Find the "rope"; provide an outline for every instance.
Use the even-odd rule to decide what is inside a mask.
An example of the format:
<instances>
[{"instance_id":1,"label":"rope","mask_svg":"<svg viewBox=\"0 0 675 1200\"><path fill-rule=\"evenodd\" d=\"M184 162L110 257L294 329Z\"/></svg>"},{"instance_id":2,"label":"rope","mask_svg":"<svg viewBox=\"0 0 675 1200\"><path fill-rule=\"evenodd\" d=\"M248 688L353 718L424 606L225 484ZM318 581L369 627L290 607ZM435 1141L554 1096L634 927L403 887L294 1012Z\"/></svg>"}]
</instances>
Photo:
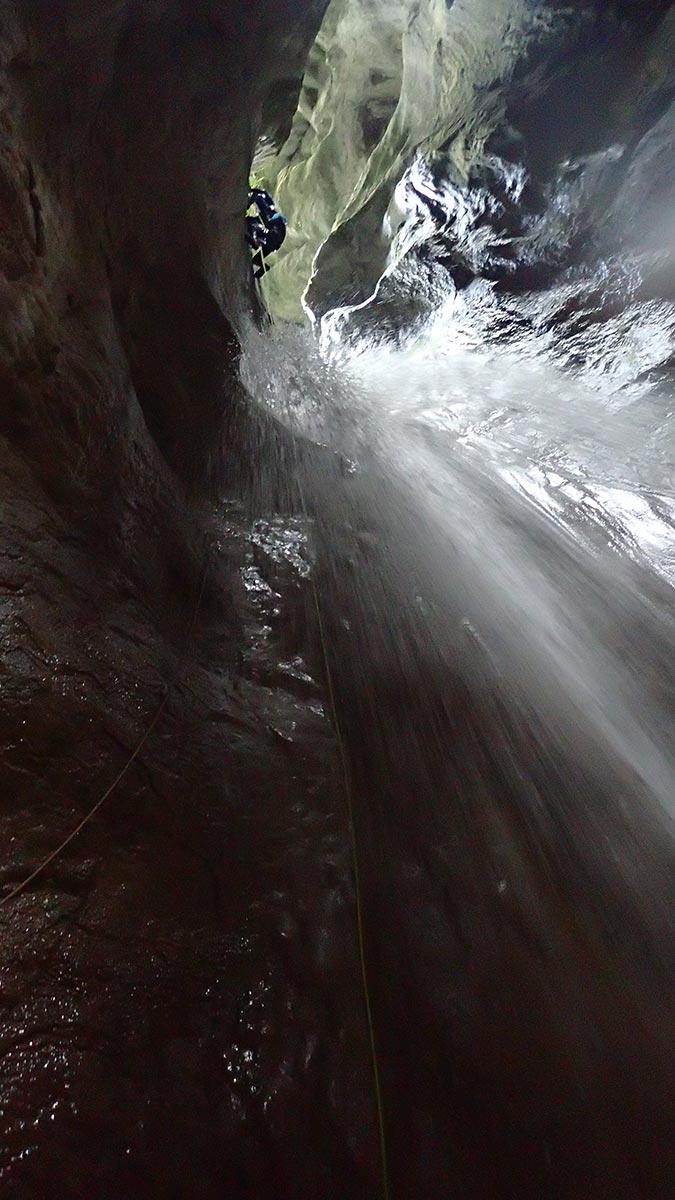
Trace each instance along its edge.
<instances>
[{"instance_id":1,"label":"rope","mask_svg":"<svg viewBox=\"0 0 675 1200\"><path fill-rule=\"evenodd\" d=\"M168 687L156 712L133 752L108 788L75 828L68 835L57 848L53 851L22 881L0 900L0 909L13 900L27 888L69 845L92 819L114 791L122 780L141 751L160 718L167 703L169 692Z\"/></svg>"},{"instance_id":2,"label":"rope","mask_svg":"<svg viewBox=\"0 0 675 1200\"><path fill-rule=\"evenodd\" d=\"M72 842L91 821L117 788L139 755L160 719L166 707L171 689L170 685L165 685L164 694L154 715L130 756L107 789L76 826L52 852L24 879L20 882L6 895L0 899L0 910L11 902L27 888ZM206 580L206 563L202 569L202 581L186 636L185 646L192 635L203 596Z\"/></svg>"},{"instance_id":3,"label":"rope","mask_svg":"<svg viewBox=\"0 0 675 1200\"><path fill-rule=\"evenodd\" d=\"M312 587L325 669L329 700L339 751L344 783L354 882L358 950L372 1067L382 1178L382 1200L390 1200L388 1161L383 1100L365 946L365 935L360 867L354 816L353 791L345 746L338 717L334 685L325 630L316 582L312 578ZM96 815L117 788L141 752L165 710L171 690L167 684L159 706L132 753L105 792L61 843L24 879L0 900L0 909L15 899L68 847ZM204 565L201 585L186 638L186 644L194 629L206 582L206 565ZM307 511L303 496L301 498L306 517Z\"/></svg>"},{"instance_id":4,"label":"rope","mask_svg":"<svg viewBox=\"0 0 675 1200\"><path fill-rule=\"evenodd\" d=\"M382 1200L390 1200L389 1178L383 1097L378 1059L375 1029L367 966L360 866L354 816L353 790L345 746L337 713L333 676L329 659L327 642L316 583L312 578L312 587L325 669L328 694L343 774L351 850L355 895L357 939L364 1000L371 1056L382 1178Z\"/></svg>"},{"instance_id":5,"label":"rope","mask_svg":"<svg viewBox=\"0 0 675 1200\"><path fill-rule=\"evenodd\" d=\"M382 1200L390 1200L389 1173L383 1095L377 1049L377 1044L365 945L365 928L358 846L354 817L354 804L350 773L345 745L338 716L333 676L330 664L326 634L316 582L313 577L311 581L324 664L329 701L343 776L355 895L356 925L357 942L372 1069L382 1181ZM305 497L300 486L300 501L305 518L309 519ZM268 321L272 327L276 324L273 314L267 310Z\"/></svg>"}]
</instances>

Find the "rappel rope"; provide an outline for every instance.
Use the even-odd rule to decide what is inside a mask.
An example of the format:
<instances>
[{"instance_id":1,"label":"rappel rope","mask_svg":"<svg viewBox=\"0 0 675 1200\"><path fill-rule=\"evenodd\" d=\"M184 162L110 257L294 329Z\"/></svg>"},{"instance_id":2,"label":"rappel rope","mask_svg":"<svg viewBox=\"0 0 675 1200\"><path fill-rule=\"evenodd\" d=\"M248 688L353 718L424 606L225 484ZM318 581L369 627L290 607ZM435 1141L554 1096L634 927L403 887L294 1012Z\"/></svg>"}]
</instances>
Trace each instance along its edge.
<instances>
[{"instance_id":1,"label":"rappel rope","mask_svg":"<svg viewBox=\"0 0 675 1200\"><path fill-rule=\"evenodd\" d=\"M382 1200L389 1200L390 1193L383 1099L370 987L368 977L360 865L354 815L353 793L347 754L338 717L334 684L319 596L315 580L311 580L332 720L337 742L343 779L354 884L357 944L371 1059L382 1178ZM92 807L57 847L25 878L0 900L0 910L19 896L59 857L93 819L117 789L146 744L164 712L172 689L170 685L165 685L164 694L152 718L133 751L113 781ZM193 633L202 599L206 580L206 569L204 565L201 585L187 635L185 645ZM309 515L301 492L302 506L306 519ZM275 323L272 315L268 314L270 322Z\"/></svg>"},{"instance_id":2,"label":"rappel rope","mask_svg":"<svg viewBox=\"0 0 675 1200\"><path fill-rule=\"evenodd\" d=\"M344 785L354 884L357 939L364 1002L370 1047L382 1177L382 1200L389 1200L389 1176L383 1098L371 997L368 979L360 867L354 815L353 792L347 754L338 717L333 679L318 592L314 579L312 579L312 587L324 663L326 680L334 730L338 746ZM307 514L303 498L303 510Z\"/></svg>"},{"instance_id":3,"label":"rappel rope","mask_svg":"<svg viewBox=\"0 0 675 1200\"><path fill-rule=\"evenodd\" d=\"M166 708L172 689L172 685L165 684L162 699L139 741L119 772L109 786L74 828L54 850L40 862L32 872L0 899L0 910L15 899L59 857L92 820L116 790L141 752L158 723ZM184 646L185 650L195 627L204 591L206 579L206 566L204 563L200 588L187 632ZM176 669L176 679L179 673Z\"/></svg>"},{"instance_id":4,"label":"rappel rope","mask_svg":"<svg viewBox=\"0 0 675 1200\"><path fill-rule=\"evenodd\" d=\"M339 720L334 683L319 595L315 580L312 575L311 584L316 615L332 722L337 742L343 781L354 885L357 946L371 1062L381 1173L381 1190L382 1200L389 1200L390 1194L388 1158L383 1095L372 1001L368 973L364 913L359 853L355 821L353 791L347 752ZM305 519L310 519L303 492L300 487L300 500ZM272 328L276 323L273 314L266 310L267 319Z\"/></svg>"}]
</instances>

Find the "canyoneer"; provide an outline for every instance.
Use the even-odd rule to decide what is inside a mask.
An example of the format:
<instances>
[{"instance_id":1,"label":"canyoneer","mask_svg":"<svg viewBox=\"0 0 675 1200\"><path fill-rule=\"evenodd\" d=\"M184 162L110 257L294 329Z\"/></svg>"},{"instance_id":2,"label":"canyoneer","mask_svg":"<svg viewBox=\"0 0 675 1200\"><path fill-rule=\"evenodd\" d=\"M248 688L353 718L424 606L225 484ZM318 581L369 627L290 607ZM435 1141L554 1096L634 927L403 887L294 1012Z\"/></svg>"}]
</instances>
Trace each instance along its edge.
<instances>
[{"instance_id":1,"label":"canyoneer","mask_svg":"<svg viewBox=\"0 0 675 1200\"><path fill-rule=\"evenodd\" d=\"M262 188L252 187L249 191L249 208L255 204L257 215L247 215L246 220L247 227L246 240L254 251L253 257L254 277L257 279L264 275L268 269L265 260L270 254L278 250L285 240L287 223L285 217L278 211L270 194Z\"/></svg>"}]
</instances>

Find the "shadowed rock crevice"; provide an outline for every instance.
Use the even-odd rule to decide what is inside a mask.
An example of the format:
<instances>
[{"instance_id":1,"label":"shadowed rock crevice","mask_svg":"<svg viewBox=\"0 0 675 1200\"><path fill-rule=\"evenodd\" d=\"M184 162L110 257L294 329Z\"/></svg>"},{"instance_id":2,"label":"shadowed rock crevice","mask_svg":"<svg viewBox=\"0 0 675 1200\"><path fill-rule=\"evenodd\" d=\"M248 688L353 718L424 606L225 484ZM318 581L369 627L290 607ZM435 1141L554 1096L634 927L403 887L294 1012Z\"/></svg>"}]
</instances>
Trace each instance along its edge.
<instances>
[{"instance_id":1,"label":"shadowed rock crevice","mask_svg":"<svg viewBox=\"0 0 675 1200\"><path fill-rule=\"evenodd\" d=\"M277 639L278 610L263 614L247 588L254 508L212 503L214 472L251 493L252 455L271 431L249 421L237 377L236 316L252 300L242 224L252 144L290 122L306 53L321 17L321 3L116 3L3 3L0 15L0 343L2 523L0 624L2 845L0 894L6 898L71 833L126 768L108 802L44 871L0 910L0 1180L6 1196L67 1200L125 1193L137 1196L325 1196L328 1170L340 1191L367 1192L375 1161L367 1054L354 957L351 887L332 737L314 681L314 711L298 703L285 661L314 653L307 641L303 585L264 552L255 568L271 595L283 586L299 615ZM311 1140L325 1147L325 1169L303 1153ZM336 1081L332 1098L321 1091L325 1071Z\"/></svg>"}]
</instances>

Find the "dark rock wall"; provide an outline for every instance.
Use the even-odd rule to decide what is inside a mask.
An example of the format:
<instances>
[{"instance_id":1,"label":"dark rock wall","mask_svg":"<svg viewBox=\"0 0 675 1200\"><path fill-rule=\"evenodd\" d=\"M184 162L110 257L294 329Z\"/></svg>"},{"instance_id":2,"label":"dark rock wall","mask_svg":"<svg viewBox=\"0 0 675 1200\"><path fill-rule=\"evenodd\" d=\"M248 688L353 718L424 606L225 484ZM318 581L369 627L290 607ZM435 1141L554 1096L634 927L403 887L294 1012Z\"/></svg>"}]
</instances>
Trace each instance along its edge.
<instances>
[{"instance_id":1,"label":"dark rock wall","mask_svg":"<svg viewBox=\"0 0 675 1200\"><path fill-rule=\"evenodd\" d=\"M199 439L211 447L223 404L221 381L234 349L222 311L237 301L245 276L241 224L251 145L258 132L263 103L285 81L287 91L301 69L304 41L312 31L312 5L275 6L218 4L112 4L100 6L49 3L26 6L20 15L6 4L2 30L3 92L3 330L9 371L20 355L39 357L38 373L64 378L70 365L64 360L76 332L96 344L84 352L89 361L106 356L106 373L133 387L155 440L170 462L185 466ZM43 416L33 422L15 399L16 420L25 441L51 435ZM98 477L101 466L89 455L93 476Z\"/></svg>"},{"instance_id":2,"label":"dark rock wall","mask_svg":"<svg viewBox=\"0 0 675 1200\"><path fill-rule=\"evenodd\" d=\"M0 1182L4 1195L30 1198L324 1196L329 1168L339 1191L366 1189L373 1155L367 1052L356 994L351 905L340 804L332 783L333 743L321 709L298 705L292 679L281 686L276 662L303 649L303 596L295 583L297 618L257 662L258 626L274 627L275 613L259 615L238 584L248 518L242 510L213 509L207 495L212 469L253 443L235 396L237 343L230 323L246 296L247 265L241 232L250 151L265 119L272 133L288 121L306 49L321 15L322 3L39 1L0 5L0 433L1 437L0 654ZM113 793L74 840L25 889L14 891L87 815L124 771ZM262 548L255 569L273 595L272 560ZM307 1139L322 1147L323 1168L306 1157ZM331 1097L316 1081L326 1069L334 1082ZM292 840L292 863L280 850Z\"/></svg>"}]
</instances>

